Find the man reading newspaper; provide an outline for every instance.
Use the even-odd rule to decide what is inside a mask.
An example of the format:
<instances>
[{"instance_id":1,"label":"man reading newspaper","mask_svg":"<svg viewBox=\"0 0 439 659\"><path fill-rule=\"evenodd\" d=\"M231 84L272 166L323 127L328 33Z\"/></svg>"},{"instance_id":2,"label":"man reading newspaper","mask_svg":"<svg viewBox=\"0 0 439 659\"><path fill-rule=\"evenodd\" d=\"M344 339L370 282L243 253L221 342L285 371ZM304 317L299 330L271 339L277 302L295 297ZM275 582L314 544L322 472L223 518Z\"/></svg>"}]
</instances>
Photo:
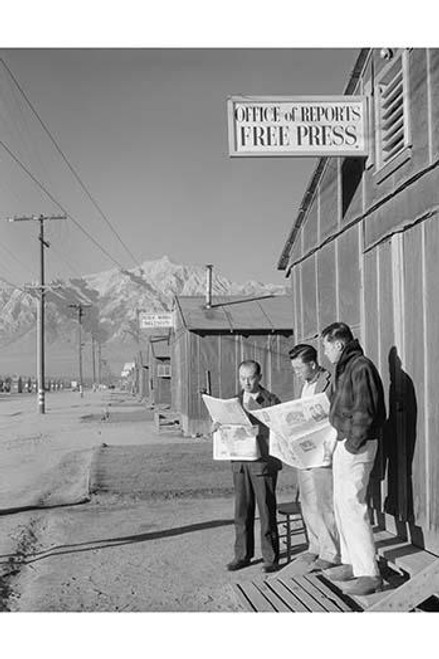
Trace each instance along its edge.
<instances>
[{"instance_id":1,"label":"man reading newspaper","mask_svg":"<svg viewBox=\"0 0 439 659\"><path fill-rule=\"evenodd\" d=\"M308 563L310 570L319 570L326 569L340 563L339 539L335 519L333 501L333 488L332 465L310 468L298 469L299 488L302 513L306 527L309 544L308 551L300 558ZM302 382L301 398L307 398L318 393L329 392L330 384L330 373L319 365L316 348L308 344L299 344L289 351L289 355L294 373ZM318 405L313 417L317 421L326 417L324 410L320 415Z\"/></svg>"},{"instance_id":2,"label":"man reading newspaper","mask_svg":"<svg viewBox=\"0 0 439 659\"><path fill-rule=\"evenodd\" d=\"M279 550L279 541L276 514L276 487L278 472L282 465L279 460L269 455L269 430L265 424L253 416L251 412L281 403L277 396L266 390L260 383L262 376L260 364L253 360L245 360L239 366L238 373L241 389L238 395L238 399L244 411L253 425L257 427L257 441L260 457L254 460L231 460L235 493L234 519L235 523L235 557L227 566L227 570L234 571L247 567L254 555L254 536L255 504L257 504L260 518L261 550L264 562L262 571L269 573L278 570ZM219 423L214 423L214 430L218 429Z\"/></svg>"}]
</instances>

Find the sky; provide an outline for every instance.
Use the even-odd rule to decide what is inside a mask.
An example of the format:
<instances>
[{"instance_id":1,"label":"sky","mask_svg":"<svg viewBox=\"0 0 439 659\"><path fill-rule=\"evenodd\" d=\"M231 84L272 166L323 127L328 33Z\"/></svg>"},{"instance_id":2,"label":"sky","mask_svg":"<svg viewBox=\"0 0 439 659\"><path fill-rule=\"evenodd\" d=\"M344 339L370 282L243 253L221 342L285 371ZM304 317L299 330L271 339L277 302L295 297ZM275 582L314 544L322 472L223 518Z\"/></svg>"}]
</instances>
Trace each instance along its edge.
<instances>
[{"instance_id":1,"label":"sky","mask_svg":"<svg viewBox=\"0 0 439 659\"><path fill-rule=\"evenodd\" d=\"M227 97L231 95L333 95L342 94L360 49L353 48L7 48L0 52L0 276L17 285L37 280L39 271L38 222L7 223L4 219L13 216L51 215L66 212L75 219L47 221L45 232L51 247L46 253L46 280L77 276L118 267L129 268L166 255L176 263L203 265L210 262L221 274L237 282L256 280L268 283L285 283L285 275L276 266L316 162L315 158L231 158L228 153ZM98 206L97 210L47 135L5 67L5 62L65 157ZM51 200L29 176L29 172L51 194Z\"/></svg>"},{"instance_id":2,"label":"sky","mask_svg":"<svg viewBox=\"0 0 439 659\"><path fill-rule=\"evenodd\" d=\"M227 152L226 97L233 94L341 94L361 46L437 45L437 21L430 0L419 0L408 9L394 0L373 0L355 5L349 0L304 2L247 0L149 2L145 0L99 1L22 0L2 6L2 45L0 52L71 163L130 251L141 261L167 256L181 263L213 263L224 275L241 282L251 278L277 283L286 282L276 265L316 161L302 158L229 158ZM225 655L285 652L285 618L270 618L269 634L255 633L254 618L229 615L226 620L210 614L184 615L170 618L123 616L109 614L62 618L54 632L51 613L25 620L30 634L22 635L22 619L10 619L2 629L3 646L16 653L16 638L35 656L58 657L60 646L68 657L91 650L117 657L146 645L162 655L180 653L188 647L193 658L205 657L207 649ZM0 139L32 168L73 216L124 267L135 267L132 259L72 179L0 64ZM60 211L32 186L0 144L0 276L20 285L38 276L37 228L32 222L12 224L2 221L9 215ZM55 222L46 230L51 244L46 263L49 278L99 272L116 266L70 220ZM313 619L300 618L300 632L294 640L294 651L309 654L312 633L312 653L349 658L367 624L362 617L350 618L348 631L345 618L318 619L319 635ZM398 616L413 634L388 634L388 615L374 617L374 639L383 657L402 650L405 657L427 650L432 630L429 618ZM241 53L230 48L265 49ZM185 51L163 52L181 46ZM210 51L189 52L194 47ZM118 47L115 53L101 50Z\"/></svg>"}]
</instances>

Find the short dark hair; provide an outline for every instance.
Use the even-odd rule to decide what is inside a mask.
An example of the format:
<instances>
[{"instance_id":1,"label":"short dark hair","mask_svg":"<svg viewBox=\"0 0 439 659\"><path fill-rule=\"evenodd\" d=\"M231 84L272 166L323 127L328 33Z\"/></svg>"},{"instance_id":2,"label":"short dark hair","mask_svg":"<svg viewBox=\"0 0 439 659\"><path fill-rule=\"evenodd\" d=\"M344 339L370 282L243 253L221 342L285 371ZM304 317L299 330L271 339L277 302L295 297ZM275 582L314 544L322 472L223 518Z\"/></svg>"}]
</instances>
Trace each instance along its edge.
<instances>
[{"instance_id":1,"label":"short dark hair","mask_svg":"<svg viewBox=\"0 0 439 659\"><path fill-rule=\"evenodd\" d=\"M290 360L293 360L299 358L305 363L313 362L318 363L317 351L312 345L306 344L298 344L292 348L289 352L289 356Z\"/></svg>"},{"instance_id":2,"label":"short dark hair","mask_svg":"<svg viewBox=\"0 0 439 659\"><path fill-rule=\"evenodd\" d=\"M346 323L340 322L334 322L322 330L321 337L331 343L337 340L342 342L344 345L348 343L354 339L353 334L350 328Z\"/></svg>"},{"instance_id":3,"label":"short dark hair","mask_svg":"<svg viewBox=\"0 0 439 659\"><path fill-rule=\"evenodd\" d=\"M262 371L261 369L261 365L256 361L251 359L248 359L241 362L238 367L238 372L241 368L242 367L246 367L253 366L255 370L255 374L257 375L261 375Z\"/></svg>"}]
</instances>

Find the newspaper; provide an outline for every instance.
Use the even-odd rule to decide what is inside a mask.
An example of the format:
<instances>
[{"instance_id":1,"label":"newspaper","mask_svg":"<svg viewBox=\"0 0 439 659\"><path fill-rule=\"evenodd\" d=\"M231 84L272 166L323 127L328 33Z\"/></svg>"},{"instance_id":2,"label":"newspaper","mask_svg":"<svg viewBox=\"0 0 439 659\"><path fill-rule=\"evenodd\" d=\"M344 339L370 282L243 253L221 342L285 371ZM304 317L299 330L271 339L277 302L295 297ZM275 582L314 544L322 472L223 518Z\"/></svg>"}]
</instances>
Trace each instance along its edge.
<instances>
[{"instance_id":1,"label":"newspaper","mask_svg":"<svg viewBox=\"0 0 439 659\"><path fill-rule=\"evenodd\" d=\"M309 397L298 399L259 410L252 411L252 414L270 428L269 454L278 458L288 465L301 469L324 466L330 466L332 459L332 454L336 444L336 431L329 423L329 401L326 394L322 393Z\"/></svg>"},{"instance_id":2,"label":"newspaper","mask_svg":"<svg viewBox=\"0 0 439 659\"><path fill-rule=\"evenodd\" d=\"M205 404L213 421L221 424L230 425L236 425L253 426L245 413L237 397L229 399L223 399L215 398L209 395L203 394L202 397Z\"/></svg>"},{"instance_id":3,"label":"newspaper","mask_svg":"<svg viewBox=\"0 0 439 659\"><path fill-rule=\"evenodd\" d=\"M260 457L259 449L256 438L258 433L258 426L230 425L222 425L213 433L213 456L214 460L239 460L254 461Z\"/></svg>"},{"instance_id":4,"label":"newspaper","mask_svg":"<svg viewBox=\"0 0 439 659\"><path fill-rule=\"evenodd\" d=\"M202 396L213 422L220 424L219 428L213 433L213 460L255 460L261 457L257 441L258 427L253 425L243 410L238 398L226 399L219 399L206 395Z\"/></svg>"}]
</instances>

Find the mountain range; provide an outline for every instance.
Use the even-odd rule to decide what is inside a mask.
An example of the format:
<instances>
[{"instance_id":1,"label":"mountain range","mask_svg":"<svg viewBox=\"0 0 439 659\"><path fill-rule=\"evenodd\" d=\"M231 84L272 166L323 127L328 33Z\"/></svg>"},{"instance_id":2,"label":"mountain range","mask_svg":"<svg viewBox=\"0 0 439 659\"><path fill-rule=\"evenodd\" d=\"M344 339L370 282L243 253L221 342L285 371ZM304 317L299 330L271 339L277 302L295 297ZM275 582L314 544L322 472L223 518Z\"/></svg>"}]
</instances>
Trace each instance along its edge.
<instances>
[{"instance_id":1,"label":"mountain range","mask_svg":"<svg viewBox=\"0 0 439 659\"><path fill-rule=\"evenodd\" d=\"M203 266L181 265L171 262L167 256L160 259L146 262L139 268L128 270L114 269L73 279L53 281L46 292L45 319L46 353L46 375L56 377L78 377L78 304L83 305L82 326L83 362L84 377L91 377L91 336L101 343L103 362L108 373L118 376L124 363L132 360L145 338L138 329L138 311L156 312L169 311L172 307L174 296L204 295L206 288L206 270ZM36 332L38 295L35 288L12 289L0 283L0 375L12 374L32 375L36 374ZM212 277L212 295L236 295L249 296L286 293L286 286L249 281L243 284L233 282L214 270Z\"/></svg>"}]
</instances>

